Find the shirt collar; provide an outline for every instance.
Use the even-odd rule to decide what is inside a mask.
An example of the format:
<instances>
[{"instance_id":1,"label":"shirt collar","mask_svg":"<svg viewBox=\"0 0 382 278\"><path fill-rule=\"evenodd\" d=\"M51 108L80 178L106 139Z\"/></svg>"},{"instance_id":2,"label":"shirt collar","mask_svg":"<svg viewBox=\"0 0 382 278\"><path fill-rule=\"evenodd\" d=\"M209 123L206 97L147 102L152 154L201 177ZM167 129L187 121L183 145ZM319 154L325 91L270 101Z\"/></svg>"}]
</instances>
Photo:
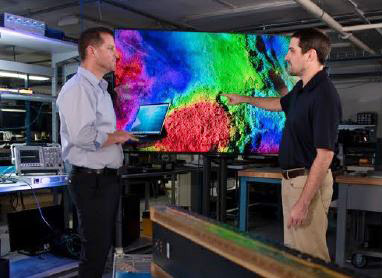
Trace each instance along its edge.
<instances>
[{"instance_id":1,"label":"shirt collar","mask_svg":"<svg viewBox=\"0 0 382 278\"><path fill-rule=\"evenodd\" d=\"M103 79L103 78L99 80L93 73L86 69L80 66L79 65L77 72L81 75L85 77L93 86L97 87L97 86L101 87L103 91L107 91L108 84L106 80Z\"/></svg>"},{"instance_id":2,"label":"shirt collar","mask_svg":"<svg viewBox=\"0 0 382 278\"><path fill-rule=\"evenodd\" d=\"M311 79L306 85L304 88L305 91L312 91L323 79L328 77L327 73L325 69L324 69L315 74ZM301 87L302 85L302 80L301 82Z\"/></svg>"}]
</instances>

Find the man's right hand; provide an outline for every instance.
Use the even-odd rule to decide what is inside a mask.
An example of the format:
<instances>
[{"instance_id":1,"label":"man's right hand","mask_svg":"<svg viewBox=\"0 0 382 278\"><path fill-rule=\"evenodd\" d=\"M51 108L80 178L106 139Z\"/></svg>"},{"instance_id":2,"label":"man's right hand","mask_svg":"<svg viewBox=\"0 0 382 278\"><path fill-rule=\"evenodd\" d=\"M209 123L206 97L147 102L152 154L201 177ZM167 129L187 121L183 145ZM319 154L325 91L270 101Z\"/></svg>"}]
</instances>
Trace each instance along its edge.
<instances>
[{"instance_id":1,"label":"man's right hand","mask_svg":"<svg viewBox=\"0 0 382 278\"><path fill-rule=\"evenodd\" d=\"M117 130L110 134L109 135L113 136L116 143L124 143L128 141L139 141L139 139L130 133L122 130Z\"/></svg>"},{"instance_id":2,"label":"man's right hand","mask_svg":"<svg viewBox=\"0 0 382 278\"><path fill-rule=\"evenodd\" d=\"M282 111L281 103L280 101L280 97L264 97L266 98L260 97L262 98L258 97L245 96L237 94L223 94L221 95L227 97L228 100L228 104L235 105L243 103L247 103L251 105L271 111Z\"/></svg>"},{"instance_id":3,"label":"man's right hand","mask_svg":"<svg viewBox=\"0 0 382 278\"><path fill-rule=\"evenodd\" d=\"M237 95L239 94L223 94L221 95L227 97L228 101L228 104L235 105L240 104L245 102L244 97L246 96Z\"/></svg>"},{"instance_id":4,"label":"man's right hand","mask_svg":"<svg viewBox=\"0 0 382 278\"><path fill-rule=\"evenodd\" d=\"M122 144L128 141L139 141L139 139L134 136L130 133L122 130L117 130L112 133L109 133L108 136L107 140L105 142L102 147L105 147L114 144Z\"/></svg>"}]
</instances>

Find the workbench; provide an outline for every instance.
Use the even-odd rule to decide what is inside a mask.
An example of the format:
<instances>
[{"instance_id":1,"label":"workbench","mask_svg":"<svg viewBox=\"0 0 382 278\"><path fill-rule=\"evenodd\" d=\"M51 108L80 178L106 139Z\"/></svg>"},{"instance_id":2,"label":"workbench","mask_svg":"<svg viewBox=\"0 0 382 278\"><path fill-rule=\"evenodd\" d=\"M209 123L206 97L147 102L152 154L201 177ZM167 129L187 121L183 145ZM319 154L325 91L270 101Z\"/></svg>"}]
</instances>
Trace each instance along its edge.
<instances>
[{"instance_id":1,"label":"workbench","mask_svg":"<svg viewBox=\"0 0 382 278\"><path fill-rule=\"evenodd\" d=\"M347 175L345 176L337 176L334 180L338 183L339 195L337 203L337 211L336 252L335 261L338 265L343 266L345 262L346 230L346 226L347 210L351 209L356 210L382 212L382 178L354 176ZM248 169L238 172L240 187L239 222L239 230L246 231L248 227L248 182L254 182L268 183L280 185L282 180L281 170L276 168L258 168L256 169Z\"/></svg>"},{"instance_id":2,"label":"workbench","mask_svg":"<svg viewBox=\"0 0 382 278\"><path fill-rule=\"evenodd\" d=\"M339 195L337 203L337 222L336 245L336 254L335 261L338 265L343 266L345 262L346 246L346 226L347 210L351 209L354 210L370 211L375 212L382 212L382 178L372 177L350 176L337 176L335 180L338 184L339 191Z\"/></svg>"}]
</instances>

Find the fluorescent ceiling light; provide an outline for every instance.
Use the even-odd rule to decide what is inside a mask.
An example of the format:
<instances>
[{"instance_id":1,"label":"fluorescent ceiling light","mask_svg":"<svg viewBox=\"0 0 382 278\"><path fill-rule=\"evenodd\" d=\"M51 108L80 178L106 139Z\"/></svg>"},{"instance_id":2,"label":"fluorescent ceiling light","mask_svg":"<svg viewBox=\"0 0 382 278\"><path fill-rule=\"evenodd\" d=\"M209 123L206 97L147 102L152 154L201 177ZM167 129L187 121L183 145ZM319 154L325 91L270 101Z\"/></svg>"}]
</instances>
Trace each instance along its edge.
<instances>
[{"instance_id":1,"label":"fluorescent ceiling light","mask_svg":"<svg viewBox=\"0 0 382 278\"><path fill-rule=\"evenodd\" d=\"M293 0L287 0L285 1L281 1L269 2L247 6L226 9L214 11L197 15L194 15L188 16L183 19L186 21L191 21L201 19L208 17L214 17L232 15L232 16L242 14L247 14L252 12L256 12L261 10L265 10L270 11L274 9L277 9L282 8L286 6L298 6L298 4Z\"/></svg>"},{"instance_id":2,"label":"fluorescent ceiling light","mask_svg":"<svg viewBox=\"0 0 382 278\"><path fill-rule=\"evenodd\" d=\"M0 77L4 77L15 78L27 80L28 76L25 74L21 74L12 72L0 71ZM29 75L29 80L40 81L46 81L51 79L49 77L41 76Z\"/></svg>"},{"instance_id":3,"label":"fluorescent ceiling light","mask_svg":"<svg viewBox=\"0 0 382 278\"><path fill-rule=\"evenodd\" d=\"M0 111L5 112L20 112L25 113L26 111L25 109L21 109L9 108L1 108Z\"/></svg>"}]
</instances>

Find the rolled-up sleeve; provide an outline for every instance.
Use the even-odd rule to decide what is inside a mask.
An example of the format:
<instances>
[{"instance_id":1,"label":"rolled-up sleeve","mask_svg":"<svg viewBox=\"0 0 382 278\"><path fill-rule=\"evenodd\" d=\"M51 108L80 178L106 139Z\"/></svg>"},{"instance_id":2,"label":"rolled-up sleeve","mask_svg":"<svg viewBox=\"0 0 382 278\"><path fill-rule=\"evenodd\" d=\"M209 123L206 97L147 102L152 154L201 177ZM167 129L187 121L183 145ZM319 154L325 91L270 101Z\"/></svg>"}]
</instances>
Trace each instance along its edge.
<instances>
[{"instance_id":1,"label":"rolled-up sleeve","mask_svg":"<svg viewBox=\"0 0 382 278\"><path fill-rule=\"evenodd\" d=\"M107 133L99 131L97 131L96 139L95 141L95 145L97 150L102 147L105 142L106 142L108 135Z\"/></svg>"},{"instance_id":2,"label":"rolled-up sleeve","mask_svg":"<svg viewBox=\"0 0 382 278\"><path fill-rule=\"evenodd\" d=\"M89 151L95 151L102 147L108 136L107 133L97 130L96 125L96 99L92 92L87 92L88 89L82 84L77 84L71 87L67 94L61 97L58 105L60 116L60 118L64 120L68 132L68 136L71 143L76 146Z\"/></svg>"}]
</instances>

